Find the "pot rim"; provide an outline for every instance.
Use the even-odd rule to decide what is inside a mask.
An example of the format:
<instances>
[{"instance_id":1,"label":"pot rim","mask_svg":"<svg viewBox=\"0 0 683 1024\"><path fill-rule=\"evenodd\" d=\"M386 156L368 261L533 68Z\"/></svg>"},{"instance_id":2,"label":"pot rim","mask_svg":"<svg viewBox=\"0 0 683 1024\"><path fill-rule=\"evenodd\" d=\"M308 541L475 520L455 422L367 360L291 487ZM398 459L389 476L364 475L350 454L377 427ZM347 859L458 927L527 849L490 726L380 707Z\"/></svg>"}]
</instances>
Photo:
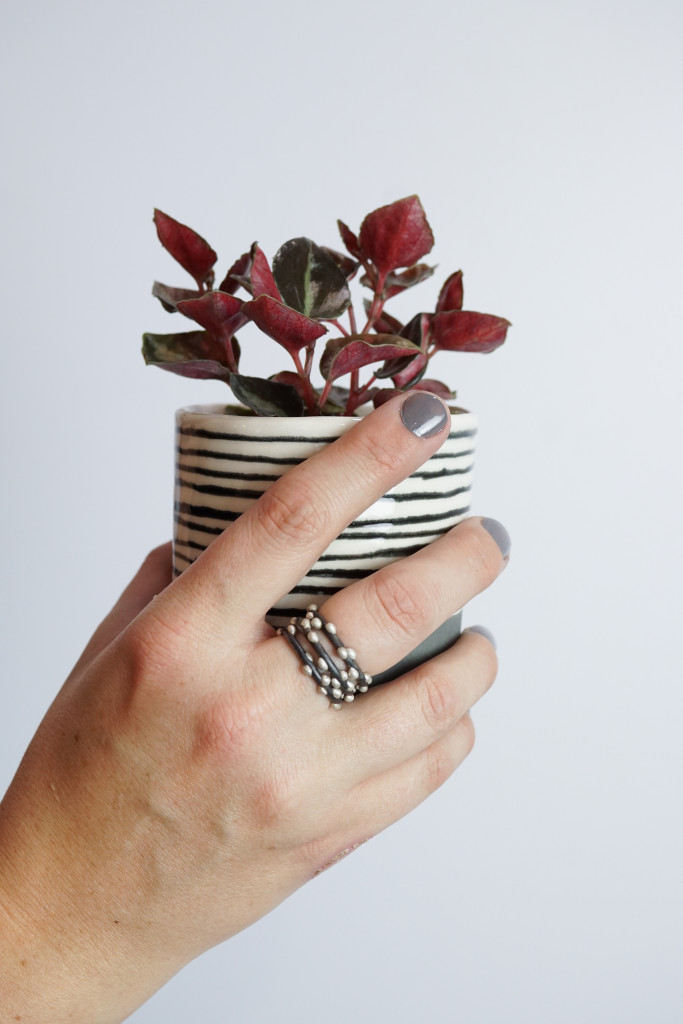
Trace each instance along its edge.
<instances>
[{"instance_id":1,"label":"pot rim","mask_svg":"<svg viewBox=\"0 0 683 1024\"><path fill-rule=\"evenodd\" d=\"M256 425L256 433L271 433L275 423L280 424L283 429L295 424L309 423L323 432L333 431L335 423L344 428L357 423L373 409L370 405L360 406L361 415L345 416L333 415L285 417L275 416L258 416L246 407L220 403L206 403L180 407L176 411L175 415L178 422L185 417L220 417L226 420L233 420L242 425ZM475 414L461 407L448 405L451 415L458 418L469 417L476 420Z\"/></svg>"}]
</instances>

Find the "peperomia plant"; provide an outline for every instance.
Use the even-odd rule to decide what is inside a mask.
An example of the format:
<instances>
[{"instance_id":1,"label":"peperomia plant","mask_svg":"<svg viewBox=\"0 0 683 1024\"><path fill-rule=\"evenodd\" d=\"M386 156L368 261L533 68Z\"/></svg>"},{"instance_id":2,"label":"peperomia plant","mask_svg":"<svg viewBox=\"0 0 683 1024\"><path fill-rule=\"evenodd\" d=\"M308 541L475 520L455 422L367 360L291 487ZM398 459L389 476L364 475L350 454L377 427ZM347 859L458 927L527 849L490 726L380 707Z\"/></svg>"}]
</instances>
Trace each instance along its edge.
<instances>
[{"instance_id":1,"label":"peperomia plant","mask_svg":"<svg viewBox=\"0 0 683 1024\"><path fill-rule=\"evenodd\" d=\"M398 392L422 388L449 400L455 395L445 383L424 377L431 357L438 351L490 352L504 342L509 322L501 317L463 310L462 271L455 272L446 279L433 312L418 312L405 325L384 310L388 300L430 277L436 268L419 261L433 248L434 238L418 196L409 196L367 214L356 236L341 220L337 224L348 255L301 237L283 243L270 264L257 242L231 266L221 283L215 288L216 252L195 231L156 209L154 219L161 244L194 279L196 289L170 287L155 281L153 292L168 312L179 312L200 327L184 333L143 335L143 353L146 363L189 377L225 380L237 399L260 416L351 415L366 401L379 405ZM250 321L288 352L295 367L262 379L238 372L241 352L236 333ZM371 292L364 300L364 321L361 325L353 305L349 283L361 269L360 283ZM323 386L315 386L311 378L318 342L328 331L328 324L337 331L324 344L319 363ZM235 295L240 287L250 296L245 301ZM348 377L345 388L336 383Z\"/></svg>"}]
</instances>

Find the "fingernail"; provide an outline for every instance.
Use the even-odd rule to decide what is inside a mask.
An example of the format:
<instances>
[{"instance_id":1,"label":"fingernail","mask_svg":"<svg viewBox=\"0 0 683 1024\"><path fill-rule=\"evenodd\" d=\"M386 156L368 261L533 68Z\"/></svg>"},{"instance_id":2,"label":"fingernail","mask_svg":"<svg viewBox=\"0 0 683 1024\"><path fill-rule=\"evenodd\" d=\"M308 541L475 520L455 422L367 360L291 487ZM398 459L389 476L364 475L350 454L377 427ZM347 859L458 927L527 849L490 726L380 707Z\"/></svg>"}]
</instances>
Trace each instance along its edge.
<instances>
[{"instance_id":1,"label":"fingernail","mask_svg":"<svg viewBox=\"0 0 683 1024\"><path fill-rule=\"evenodd\" d=\"M408 394L401 406L400 414L403 424L414 434L419 437L431 438L441 432L448 420L448 411L443 402L436 396L428 392L415 391Z\"/></svg>"},{"instance_id":2,"label":"fingernail","mask_svg":"<svg viewBox=\"0 0 683 1024\"><path fill-rule=\"evenodd\" d=\"M511 539L509 534L505 527L495 519L487 518L481 518L481 526L490 534L497 544L504 559L509 556L511 548Z\"/></svg>"},{"instance_id":3,"label":"fingernail","mask_svg":"<svg viewBox=\"0 0 683 1024\"><path fill-rule=\"evenodd\" d=\"M478 634L482 636L493 646L494 650L498 650L494 635L485 627L480 625L476 625L467 628L465 632Z\"/></svg>"}]
</instances>

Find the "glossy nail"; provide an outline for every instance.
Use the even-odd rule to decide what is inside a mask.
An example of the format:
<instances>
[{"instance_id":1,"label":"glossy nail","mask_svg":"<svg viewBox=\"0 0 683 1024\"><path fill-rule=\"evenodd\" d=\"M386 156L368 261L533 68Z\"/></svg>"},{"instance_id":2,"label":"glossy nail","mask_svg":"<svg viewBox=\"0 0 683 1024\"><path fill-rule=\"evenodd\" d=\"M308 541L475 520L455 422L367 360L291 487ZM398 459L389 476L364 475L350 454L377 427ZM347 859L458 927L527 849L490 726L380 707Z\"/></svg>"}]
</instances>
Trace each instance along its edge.
<instances>
[{"instance_id":1,"label":"glossy nail","mask_svg":"<svg viewBox=\"0 0 683 1024\"><path fill-rule=\"evenodd\" d=\"M434 395L428 392L420 391L415 391L408 394L401 406L400 414L404 426L418 437L430 438L441 432L448 421L448 412L444 403Z\"/></svg>"},{"instance_id":2,"label":"glossy nail","mask_svg":"<svg viewBox=\"0 0 683 1024\"><path fill-rule=\"evenodd\" d=\"M511 539L509 534L505 527L495 519L487 518L481 518L481 526L490 534L497 544L504 559L508 558L511 548Z\"/></svg>"},{"instance_id":3,"label":"glossy nail","mask_svg":"<svg viewBox=\"0 0 683 1024\"><path fill-rule=\"evenodd\" d=\"M495 651L497 647L495 638L491 632L486 627L479 625L467 627L465 632L470 633L474 633L483 636L493 647Z\"/></svg>"}]
</instances>

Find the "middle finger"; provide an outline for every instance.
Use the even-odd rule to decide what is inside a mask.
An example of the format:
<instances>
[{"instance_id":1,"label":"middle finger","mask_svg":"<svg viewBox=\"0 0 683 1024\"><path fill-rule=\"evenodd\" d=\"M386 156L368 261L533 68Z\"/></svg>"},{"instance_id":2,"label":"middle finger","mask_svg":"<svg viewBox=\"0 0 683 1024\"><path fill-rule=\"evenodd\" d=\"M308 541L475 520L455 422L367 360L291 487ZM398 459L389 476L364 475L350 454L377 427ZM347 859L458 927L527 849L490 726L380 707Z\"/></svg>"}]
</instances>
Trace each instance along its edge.
<instances>
[{"instance_id":1,"label":"middle finger","mask_svg":"<svg viewBox=\"0 0 683 1024\"><path fill-rule=\"evenodd\" d=\"M344 640L357 651L357 661L365 672L375 675L393 666L413 650L451 616L492 583L507 563L510 545L509 536L502 525L491 520L474 517L462 522L440 538L413 555L391 564L334 595L320 608L326 619L333 622Z\"/></svg>"}]
</instances>

